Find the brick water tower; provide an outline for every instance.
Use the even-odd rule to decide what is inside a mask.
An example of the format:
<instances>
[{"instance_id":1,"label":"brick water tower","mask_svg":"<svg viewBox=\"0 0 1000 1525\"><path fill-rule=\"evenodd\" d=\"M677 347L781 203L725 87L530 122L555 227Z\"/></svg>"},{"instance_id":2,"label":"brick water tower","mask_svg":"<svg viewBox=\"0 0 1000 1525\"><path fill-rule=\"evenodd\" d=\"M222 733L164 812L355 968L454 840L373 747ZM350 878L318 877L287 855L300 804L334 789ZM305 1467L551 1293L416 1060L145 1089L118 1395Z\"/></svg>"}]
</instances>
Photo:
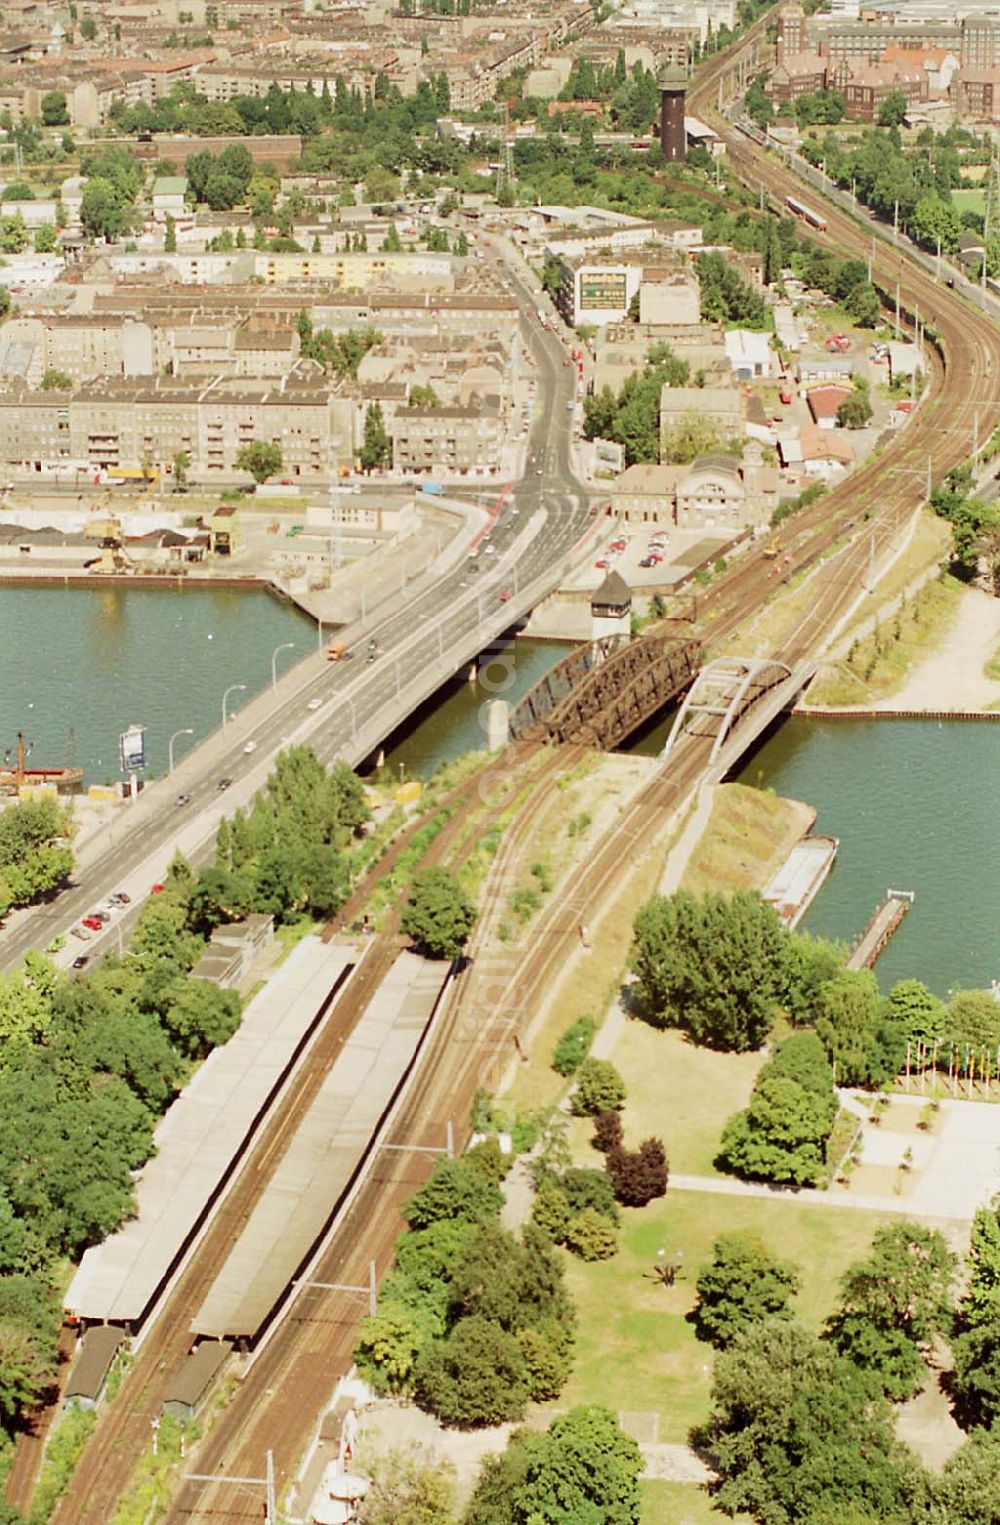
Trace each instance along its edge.
<instances>
[{"instance_id":1,"label":"brick water tower","mask_svg":"<svg viewBox=\"0 0 1000 1525\"><path fill-rule=\"evenodd\" d=\"M685 162L687 149L685 125L685 99L688 80L685 69L675 65L668 65L661 75L660 84L661 99L660 144L663 157L667 162Z\"/></svg>"}]
</instances>

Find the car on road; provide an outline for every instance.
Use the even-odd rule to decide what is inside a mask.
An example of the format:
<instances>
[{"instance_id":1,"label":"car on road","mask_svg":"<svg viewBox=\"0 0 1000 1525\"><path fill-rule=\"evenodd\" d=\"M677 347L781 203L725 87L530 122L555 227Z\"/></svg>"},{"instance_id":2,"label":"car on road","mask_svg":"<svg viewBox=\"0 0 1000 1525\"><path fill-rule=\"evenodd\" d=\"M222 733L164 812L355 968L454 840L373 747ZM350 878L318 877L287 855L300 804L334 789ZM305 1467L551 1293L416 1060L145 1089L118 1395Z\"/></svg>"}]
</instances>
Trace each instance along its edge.
<instances>
[{"instance_id":1,"label":"car on road","mask_svg":"<svg viewBox=\"0 0 1000 1525\"><path fill-rule=\"evenodd\" d=\"M131 897L128 893L119 891L109 896L109 900L119 906L125 906L131 903Z\"/></svg>"},{"instance_id":2,"label":"car on road","mask_svg":"<svg viewBox=\"0 0 1000 1525\"><path fill-rule=\"evenodd\" d=\"M257 742L253 740L249 740L245 745L243 749L244 754L248 755L254 753L257 748Z\"/></svg>"},{"instance_id":3,"label":"car on road","mask_svg":"<svg viewBox=\"0 0 1000 1525\"><path fill-rule=\"evenodd\" d=\"M81 954L72 960L72 970L81 970L86 967L89 962L89 955L85 954Z\"/></svg>"},{"instance_id":4,"label":"car on road","mask_svg":"<svg viewBox=\"0 0 1000 1525\"><path fill-rule=\"evenodd\" d=\"M221 792L228 789L231 785L233 781L232 778L227 776L218 780L216 788Z\"/></svg>"},{"instance_id":5,"label":"car on road","mask_svg":"<svg viewBox=\"0 0 1000 1525\"><path fill-rule=\"evenodd\" d=\"M319 697L308 700L307 709L313 711L318 710L321 706L323 701Z\"/></svg>"},{"instance_id":6,"label":"car on road","mask_svg":"<svg viewBox=\"0 0 1000 1525\"><path fill-rule=\"evenodd\" d=\"M490 555L496 555L496 549L491 543L487 543L484 548L485 554Z\"/></svg>"},{"instance_id":7,"label":"car on road","mask_svg":"<svg viewBox=\"0 0 1000 1525\"><path fill-rule=\"evenodd\" d=\"M511 601L512 593L508 590L502 590L499 596L501 603L507 603Z\"/></svg>"},{"instance_id":8,"label":"car on road","mask_svg":"<svg viewBox=\"0 0 1000 1525\"><path fill-rule=\"evenodd\" d=\"M658 564L659 558L654 558L648 555L639 561L640 568L648 569Z\"/></svg>"},{"instance_id":9,"label":"car on road","mask_svg":"<svg viewBox=\"0 0 1000 1525\"><path fill-rule=\"evenodd\" d=\"M608 570L610 566L609 560L605 557L602 557L595 561L595 568L601 570Z\"/></svg>"},{"instance_id":10,"label":"car on road","mask_svg":"<svg viewBox=\"0 0 1000 1525\"><path fill-rule=\"evenodd\" d=\"M97 914L102 915L106 913L109 918L117 914L120 908L118 903L110 899L101 902L97 908Z\"/></svg>"},{"instance_id":11,"label":"car on road","mask_svg":"<svg viewBox=\"0 0 1000 1525\"><path fill-rule=\"evenodd\" d=\"M71 932L72 936L82 941L86 941L90 939L91 933L82 925L72 927Z\"/></svg>"},{"instance_id":12,"label":"car on road","mask_svg":"<svg viewBox=\"0 0 1000 1525\"><path fill-rule=\"evenodd\" d=\"M188 804L191 799L191 795L188 793L180 793L175 799L175 807L182 807Z\"/></svg>"},{"instance_id":13,"label":"car on road","mask_svg":"<svg viewBox=\"0 0 1000 1525\"><path fill-rule=\"evenodd\" d=\"M81 925L90 931L97 932L102 931L104 923L97 915L90 915L82 919Z\"/></svg>"}]
</instances>

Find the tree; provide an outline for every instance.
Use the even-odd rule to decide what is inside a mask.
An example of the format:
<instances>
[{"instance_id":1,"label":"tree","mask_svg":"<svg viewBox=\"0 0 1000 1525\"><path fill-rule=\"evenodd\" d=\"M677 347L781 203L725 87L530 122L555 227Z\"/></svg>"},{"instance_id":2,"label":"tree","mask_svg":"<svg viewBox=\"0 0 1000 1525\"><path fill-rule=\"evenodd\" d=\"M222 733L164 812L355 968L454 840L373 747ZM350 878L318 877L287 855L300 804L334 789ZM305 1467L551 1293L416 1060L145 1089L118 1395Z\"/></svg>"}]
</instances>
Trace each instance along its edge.
<instances>
[{"instance_id":1,"label":"tree","mask_svg":"<svg viewBox=\"0 0 1000 1525\"><path fill-rule=\"evenodd\" d=\"M955 1366L955 1388L961 1414L966 1425L993 1425L1000 1416L1000 1203L995 1199L991 1206L978 1210L973 1220L969 1256L969 1281L958 1313L952 1347Z\"/></svg>"},{"instance_id":2,"label":"tree","mask_svg":"<svg viewBox=\"0 0 1000 1525\"><path fill-rule=\"evenodd\" d=\"M554 1243L562 1243L573 1216L568 1198L556 1179L545 1179L539 1185L532 1204L531 1221L550 1237Z\"/></svg>"},{"instance_id":3,"label":"tree","mask_svg":"<svg viewBox=\"0 0 1000 1525\"><path fill-rule=\"evenodd\" d=\"M1000 1004L990 992L983 990L958 991L948 1003L946 1033L960 1054L966 1048L977 1054L985 1051L993 1055L1000 1044Z\"/></svg>"},{"instance_id":4,"label":"tree","mask_svg":"<svg viewBox=\"0 0 1000 1525\"><path fill-rule=\"evenodd\" d=\"M900 90L894 90L889 92L882 102L879 109L877 121L879 126L893 128L899 127L903 122L908 109L908 102L905 93Z\"/></svg>"},{"instance_id":5,"label":"tree","mask_svg":"<svg viewBox=\"0 0 1000 1525\"><path fill-rule=\"evenodd\" d=\"M800 1276L792 1263L772 1257L758 1236L749 1231L735 1231L718 1236L713 1246L713 1260L698 1273L697 1285L699 1301L693 1315L699 1337L718 1347L725 1347L752 1325L770 1318L791 1318L790 1299L800 1288Z\"/></svg>"},{"instance_id":6,"label":"tree","mask_svg":"<svg viewBox=\"0 0 1000 1525\"><path fill-rule=\"evenodd\" d=\"M381 405L377 402L372 402L366 409L362 444L360 452L360 463L364 471L391 466L392 447L390 438L386 430Z\"/></svg>"},{"instance_id":7,"label":"tree","mask_svg":"<svg viewBox=\"0 0 1000 1525\"><path fill-rule=\"evenodd\" d=\"M607 1154L623 1146L623 1130L621 1114L617 1109L597 1113L594 1123L593 1147Z\"/></svg>"},{"instance_id":8,"label":"tree","mask_svg":"<svg viewBox=\"0 0 1000 1525\"><path fill-rule=\"evenodd\" d=\"M980 1429L974 1431L962 1446L949 1458L936 1491L938 1501L943 1511L941 1518L949 1525L1000 1525L1000 1431Z\"/></svg>"},{"instance_id":9,"label":"tree","mask_svg":"<svg viewBox=\"0 0 1000 1525\"><path fill-rule=\"evenodd\" d=\"M128 211L118 190L109 180L95 176L87 181L83 190L80 207L81 225L90 237L109 241L121 235L129 224Z\"/></svg>"},{"instance_id":10,"label":"tree","mask_svg":"<svg viewBox=\"0 0 1000 1525\"><path fill-rule=\"evenodd\" d=\"M48 127L68 124L69 117L65 92L58 90L53 90L45 93L41 98L39 110L43 124Z\"/></svg>"},{"instance_id":11,"label":"tree","mask_svg":"<svg viewBox=\"0 0 1000 1525\"><path fill-rule=\"evenodd\" d=\"M665 1150L661 1140L650 1138L643 1141L637 1151L630 1151L620 1148L610 1151L606 1157L606 1169L614 1190L615 1198L625 1206L642 1207L655 1198L665 1195L667 1188L668 1170Z\"/></svg>"},{"instance_id":12,"label":"tree","mask_svg":"<svg viewBox=\"0 0 1000 1525\"><path fill-rule=\"evenodd\" d=\"M636 1442L621 1429L613 1413L598 1406L575 1408L555 1419L544 1435L520 1429L514 1433L504 1454L486 1459L467 1512L464 1525L596 1525L639 1525L641 1506L639 1480L644 1465Z\"/></svg>"},{"instance_id":13,"label":"tree","mask_svg":"<svg viewBox=\"0 0 1000 1525\"><path fill-rule=\"evenodd\" d=\"M80 20L79 27L81 36L86 41L93 41L97 33L97 26L96 21L91 15L86 15Z\"/></svg>"},{"instance_id":14,"label":"tree","mask_svg":"<svg viewBox=\"0 0 1000 1525\"><path fill-rule=\"evenodd\" d=\"M16 214L0 217L0 254L14 254L22 252L27 248L29 237L27 226L22 215L19 210Z\"/></svg>"},{"instance_id":15,"label":"tree","mask_svg":"<svg viewBox=\"0 0 1000 1525\"><path fill-rule=\"evenodd\" d=\"M568 1076L575 1074L586 1057L596 1030L596 1021L591 1015L585 1015L572 1024L562 1035L556 1045L552 1061L552 1068L561 1075Z\"/></svg>"},{"instance_id":16,"label":"tree","mask_svg":"<svg viewBox=\"0 0 1000 1525\"><path fill-rule=\"evenodd\" d=\"M173 458L173 466L174 484L177 491L184 492L187 488L187 475L190 465L190 457L184 449L176 453Z\"/></svg>"},{"instance_id":17,"label":"tree","mask_svg":"<svg viewBox=\"0 0 1000 1525\"><path fill-rule=\"evenodd\" d=\"M282 470L283 456L280 444L275 441L254 441L240 446L235 463L238 469L250 472L258 486Z\"/></svg>"},{"instance_id":18,"label":"tree","mask_svg":"<svg viewBox=\"0 0 1000 1525\"><path fill-rule=\"evenodd\" d=\"M625 1085L612 1061L588 1058L582 1062L577 1072L577 1085L571 1097L571 1110L577 1116L595 1116L600 1113L618 1110L625 1104Z\"/></svg>"},{"instance_id":19,"label":"tree","mask_svg":"<svg viewBox=\"0 0 1000 1525\"><path fill-rule=\"evenodd\" d=\"M392 221L383 240L382 247L383 252L389 252L394 253L402 251L403 245L396 224Z\"/></svg>"},{"instance_id":20,"label":"tree","mask_svg":"<svg viewBox=\"0 0 1000 1525\"><path fill-rule=\"evenodd\" d=\"M593 1208L588 1208L568 1223L563 1236L566 1247L579 1258L587 1262L606 1259L614 1255L618 1248L618 1231L614 1224Z\"/></svg>"},{"instance_id":21,"label":"tree","mask_svg":"<svg viewBox=\"0 0 1000 1525\"><path fill-rule=\"evenodd\" d=\"M354 1352L354 1359L364 1378L380 1393L399 1393L407 1391L411 1385L417 1358L423 1342L415 1316L407 1309L392 1303L383 1298L378 1311L363 1320Z\"/></svg>"},{"instance_id":22,"label":"tree","mask_svg":"<svg viewBox=\"0 0 1000 1525\"><path fill-rule=\"evenodd\" d=\"M791 1322L771 1320L752 1326L716 1357L712 1384L713 1414L702 1438L712 1453L720 1479L715 1492L717 1507L730 1515L744 1510L756 1520L781 1525L824 1519L828 1525L860 1525L861 1520L909 1522L914 1517L909 1506L921 1483L915 1459L893 1439L891 1411L884 1401L873 1398L867 1379L825 1342Z\"/></svg>"},{"instance_id":23,"label":"tree","mask_svg":"<svg viewBox=\"0 0 1000 1525\"><path fill-rule=\"evenodd\" d=\"M912 1395L927 1372L920 1349L948 1327L951 1315L951 1288L956 1262L940 1232L915 1223L904 1222L877 1229L869 1256L850 1267L841 1282L841 1306L829 1321L828 1332L835 1347L871 1376L891 1398L903 1399Z\"/></svg>"},{"instance_id":24,"label":"tree","mask_svg":"<svg viewBox=\"0 0 1000 1525\"><path fill-rule=\"evenodd\" d=\"M842 970L820 987L817 1009L816 1030L835 1069L837 1082L845 1085L880 1086L897 1074L905 1058L905 1039L901 1029L885 1017L876 979L871 970Z\"/></svg>"},{"instance_id":25,"label":"tree","mask_svg":"<svg viewBox=\"0 0 1000 1525\"><path fill-rule=\"evenodd\" d=\"M883 1014L899 1028L905 1040L915 1050L919 1043L928 1049L944 1035L946 1021L945 1004L918 980L906 979L896 982L883 1002Z\"/></svg>"},{"instance_id":26,"label":"tree","mask_svg":"<svg viewBox=\"0 0 1000 1525\"><path fill-rule=\"evenodd\" d=\"M370 1476L371 1486L359 1508L357 1525L452 1525L456 1503L456 1479L453 1465L413 1444L405 1448L395 1448L372 1455L363 1453L361 1467Z\"/></svg>"},{"instance_id":27,"label":"tree","mask_svg":"<svg viewBox=\"0 0 1000 1525\"><path fill-rule=\"evenodd\" d=\"M21 1410L35 1403L52 1372L54 1364L40 1356L34 1340L28 1331L10 1322L0 1322L0 1413L9 1428Z\"/></svg>"},{"instance_id":28,"label":"tree","mask_svg":"<svg viewBox=\"0 0 1000 1525\"><path fill-rule=\"evenodd\" d=\"M418 1359L414 1382L417 1400L446 1425L467 1429L521 1419L529 1396L528 1377L524 1355L515 1335L484 1317L461 1318L445 1339L424 1347Z\"/></svg>"},{"instance_id":29,"label":"tree","mask_svg":"<svg viewBox=\"0 0 1000 1525\"><path fill-rule=\"evenodd\" d=\"M859 429L864 427L871 421L873 410L868 392L859 389L855 389L841 401L837 411L837 422L842 427L850 429Z\"/></svg>"},{"instance_id":30,"label":"tree","mask_svg":"<svg viewBox=\"0 0 1000 1525\"><path fill-rule=\"evenodd\" d=\"M432 867L418 872L414 876L408 900L401 917L400 926L404 934L411 938L424 954L432 958L454 960L461 955L477 919L476 909L452 875L444 867Z\"/></svg>"},{"instance_id":31,"label":"tree","mask_svg":"<svg viewBox=\"0 0 1000 1525\"><path fill-rule=\"evenodd\" d=\"M443 1220L456 1220L477 1223L498 1215L503 1203L503 1196L499 1189L486 1180L481 1171L464 1159L438 1159L428 1183L411 1198L404 1209L404 1216L412 1229L423 1229Z\"/></svg>"},{"instance_id":32,"label":"tree","mask_svg":"<svg viewBox=\"0 0 1000 1525\"><path fill-rule=\"evenodd\" d=\"M177 246L176 226L175 219L168 213L165 219L164 246L164 251L168 253L176 252Z\"/></svg>"},{"instance_id":33,"label":"tree","mask_svg":"<svg viewBox=\"0 0 1000 1525\"><path fill-rule=\"evenodd\" d=\"M34 248L36 253L51 253L56 252L58 244L57 233L54 224L46 222L41 224L36 228L34 236Z\"/></svg>"},{"instance_id":34,"label":"tree","mask_svg":"<svg viewBox=\"0 0 1000 1525\"><path fill-rule=\"evenodd\" d=\"M414 384L409 388L408 408L436 409L441 406L440 400L432 385Z\"/></svg>"},{"instance_id":35,"label":"tree","mask_svg":"<svg viewBox=\"0 0 1000 1525\"><path fill-rule=\"evenodd\" d=\"M639 911L634 924L635 940L631 960L646 1013L656 1025L683 1025L698 1042L722 1049L744 1051L758 1048L770 1029L776 1004L784 990L788 941L775 912L756 892L739 891L729 896L709 894L699 899L683 891L671 897L655 896Z\"/></svg>"},{"instance_id":36,"label":"tree","mask_svg":"<svg viewBox=\"0 0 1000 1525\"><path fill-rule=\"evenodd\" d=\"M239 180L233 175L227 173L217 164L209 174L204 186L203 199L213 211L229 210L238 205L243 198L243 188Z\"/></svg>"},{"instance_id":37,"label":"tree","mask_svg":"<svg viewBox=\"0 0 1000 1525\"><path fill-rule=\"evenodd\" d=\"M214 1047L227 1041L239 1024L240 998L236 991L222 989L206 980L188 978L180 983L175 996L163 1016L164 1024L179 1049L189 1057L202 1057Z\"/></svg>"},{"instance_id":38,"label":"tree","mask_svg":"<svg viewBox=\"0 0 1000 1525\"><path fill-rule=\"evenodd\" d=\"M719 1159L727 1167L743 1177L812 1186L822 1177L826 1164L826 1147L838 1108L831 1069L818 1036L811 1033L794 1034L781 1044L772 1059L760 1070L747 1108L730 1119L723 1131Z\"/></svg>"},{"instance_id":39,"label":"tree","mask_svg":"<svg viewBox=\"0 0 1000 1525\"><path fill-rule=\"evenodd\" d=\"M67 373L49 366L44 372L40 384L40 391L71 391L74 385L73 378Z\"/></svg>"}]
</instances>

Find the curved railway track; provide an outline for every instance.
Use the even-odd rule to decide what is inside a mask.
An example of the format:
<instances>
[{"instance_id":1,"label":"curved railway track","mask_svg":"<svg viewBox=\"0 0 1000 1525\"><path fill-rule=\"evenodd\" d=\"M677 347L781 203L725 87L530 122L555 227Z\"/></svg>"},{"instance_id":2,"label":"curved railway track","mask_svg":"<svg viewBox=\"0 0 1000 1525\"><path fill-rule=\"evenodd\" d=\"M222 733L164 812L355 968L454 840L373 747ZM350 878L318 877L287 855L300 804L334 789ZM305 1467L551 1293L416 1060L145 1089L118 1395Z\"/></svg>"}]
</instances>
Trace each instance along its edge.
<instances>
[{"instance_id":1,"label":"curved railway track","mask_svg":"<svg viewBox=\"0 0 1000 1525\"><path fill-rule=\"evenodd\" d=\"M987 320L900 255L876 241L873 264L875 282L893 295L898 281L902 308L932 322L939 336L926 394L911 425L880 454L813 506L787 522L788 576L814 564L848 539L817 573L814 604L779 653L790 666L806 657L856 598L874 539L876 554L890 544L920 500L928 466L935 482L970 454L976 413L981 440L1000 422L1000 335ZM703 772L710 743L688 736L674 752L668 776L660 771L629 805L589 861L578 868L533 924L527 953L487 999L477 980L465 976L414 1082L392 1137L401 1142L439 1145L446 1120L464 1120L484 1067L483 1031L493 1008L537 1006L578 943L581 918L593 919L629 858L648 849L663 821ZM305 1439L322 1411L336 1374L348 1365L362 1307L340 1292L304 1291L251 1370L197 1459L198 1470L260 1474L265 1448L273 1447L279 1479L287 1480ZM370 1258L387 1265L400 1227L399 1207L427 1175L428 1161L419 1155L381 1155L317 1276L362 1285ZM150 1402L159 1385L153 1353L164 1348L159 1330L142 1383L128 1423L113 1418L122 1398L102 1420L55 1520L62 1522L109 1521L148 1436ZM761 606L767 563L754 551L700 599L700 631L707 644L731 635ZM259 1494L217 1483L183 1487L168 1516L171 1521L260 1520ZM527 833L568 759L566 752L545 760L536 774L534 792L519 814L487 884L483 927L494 925L506 892L504 864ZM748 182L763 184L780 202L799 185L788 169L721 121L733 165ZM871 234L836 206L828 206L828 232L811 234L820 244L867 258ZM712 60L689 95L693 110L710 117L715 89L732 57ZM195 1298L186 1297L169 1326L179 1338L190 1322Z\"/></svg>"}]
</instances>

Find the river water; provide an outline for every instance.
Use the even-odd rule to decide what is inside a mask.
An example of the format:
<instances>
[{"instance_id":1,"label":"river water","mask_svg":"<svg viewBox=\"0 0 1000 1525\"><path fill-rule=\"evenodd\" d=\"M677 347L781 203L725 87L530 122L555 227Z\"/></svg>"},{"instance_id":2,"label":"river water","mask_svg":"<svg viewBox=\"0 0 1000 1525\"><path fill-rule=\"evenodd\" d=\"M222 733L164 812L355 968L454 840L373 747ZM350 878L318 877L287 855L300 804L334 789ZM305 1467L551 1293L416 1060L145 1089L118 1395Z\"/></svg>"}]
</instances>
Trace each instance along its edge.
<instances>
[{"instance_id":1,"label":"river water","mask_svg":"<svg viewBox=\"0 0 1000 1525\"><path fill-rule=\"evenodd\" d=\"M233 713L271 681L271 656L277 645L294 640L296 649L278 654L278 673L313 648L316 627L291 605L282 605L264 592L200 588L135 588L115 585L89 589L0 586L0 750L13 745L18 728L34 743L30 762L81 767L87 784L119 779L118 735L132 723L147 726L147 777L165 772L170 733L191 726L196 734L176 739L175 758L220 725L223 693L230 684L246 683L247 689L230 695L228 713Z\"/></svg>"},{"instance_id":2,"label":"river water","mask_svg":"<svg viewBox=\"0 0 1000 1525\"><path fill-rule=\"evenodd\" d=\"M750 759L739 780L806 801L818 809L817 830L839 837L841 846L834 870L802 925L817 934L853 940L888 886L916 891L916 903L877 965L883 989L905 975L920 978L941 994L959 986L987 986L1000 972L1000 725L897 721L815 721L792 718ZM11 746L20 727L34 744L32 761L80 766L88 783L118 778L118 734L133 722L147 726L148 775L165 771L169 734L190 725L196 735L177 739L177 756L220 724L223 691L231 684L247 683L247 690L230 696L230 712L270 682L272 652L283 642L296 643L278 656L279 671L311 649L316 628L295 610L261 593L204 589L106 588L0 588L0 749ZM387 744L387 765L405 776L426 776L441 762L485 745L485 704L494 696L516 701L570 646L520 639L498 645L473 684L459 677ZM669 717L635 744L647 755L662 748Z\"/></svg>"}]
</instances>

